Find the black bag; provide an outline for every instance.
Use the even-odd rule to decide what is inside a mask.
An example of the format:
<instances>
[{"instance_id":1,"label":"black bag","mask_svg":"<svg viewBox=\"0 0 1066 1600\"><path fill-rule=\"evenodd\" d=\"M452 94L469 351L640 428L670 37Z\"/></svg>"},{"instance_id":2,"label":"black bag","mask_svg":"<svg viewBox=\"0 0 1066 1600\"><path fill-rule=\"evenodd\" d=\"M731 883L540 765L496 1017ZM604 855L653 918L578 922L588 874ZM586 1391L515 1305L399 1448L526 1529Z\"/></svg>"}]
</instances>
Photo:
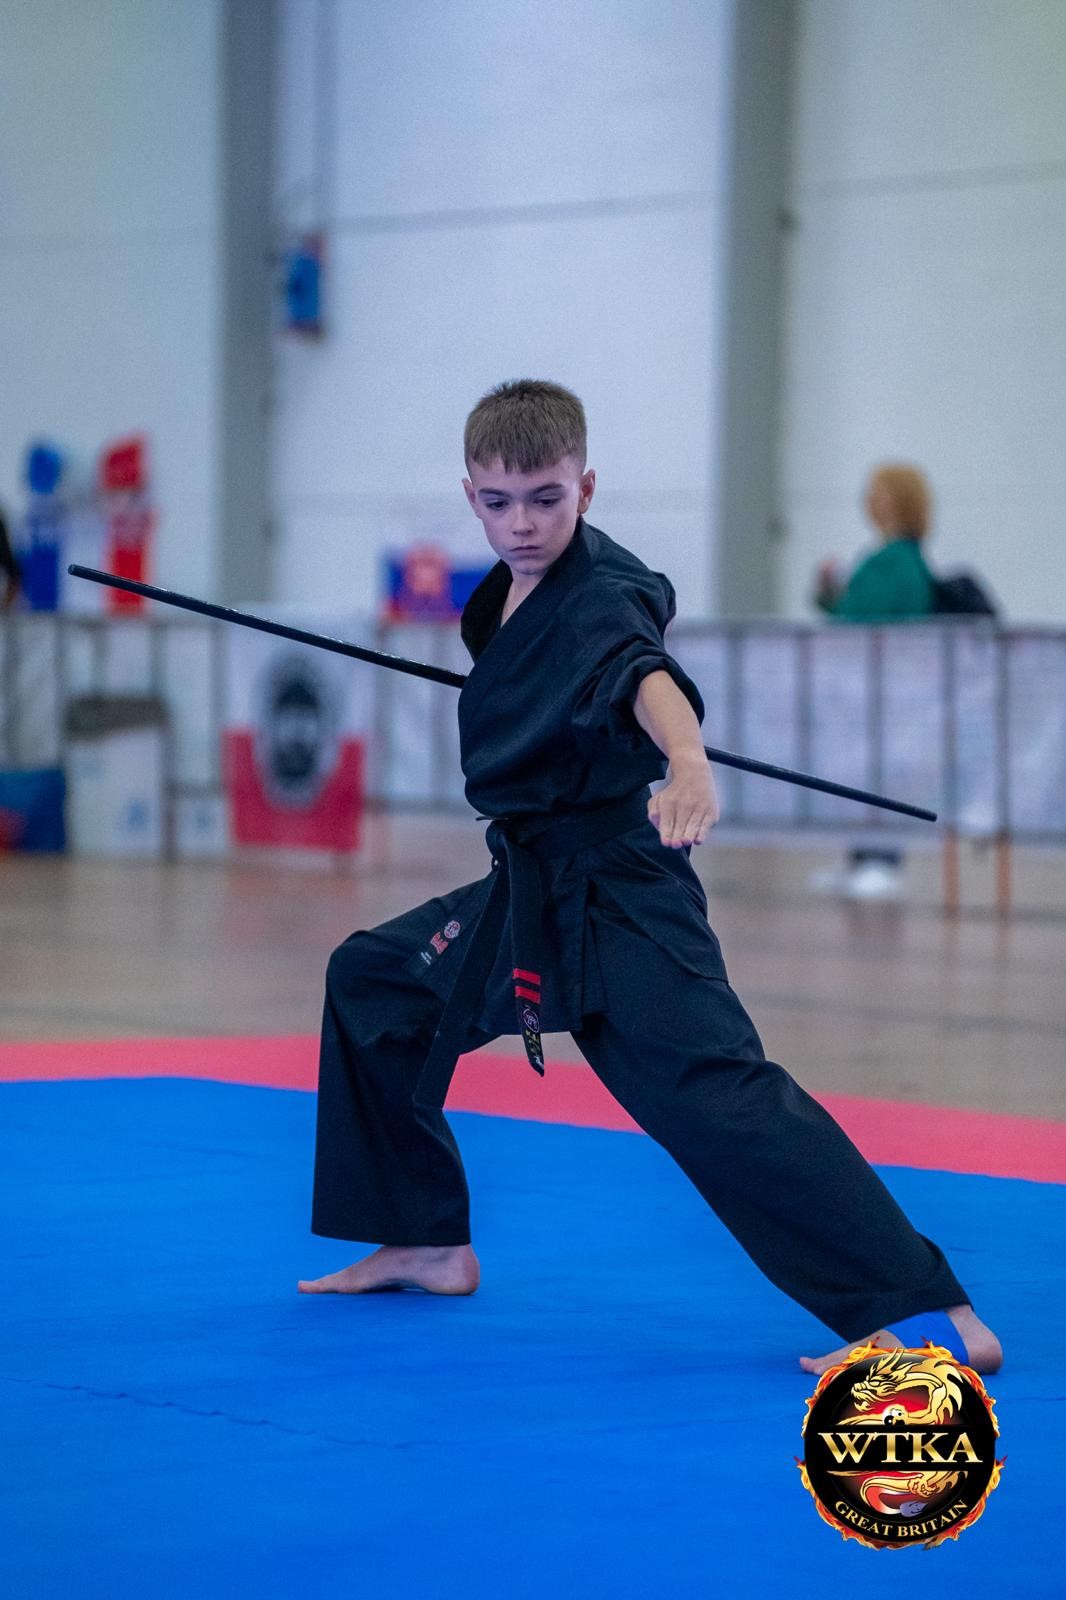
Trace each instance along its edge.
<instances>
[{"instance_id":1,"label":"black bag","mask_svg":"<svg viewBox=\"0 0 1066 1600\"><path fill-rule=\"evenodd\" d=\"M933 576L933 614L968 615L996 618L1000 615L998 609L982 585L973 574L961 570L946 576Z\"/></svg>"}]
</instances>

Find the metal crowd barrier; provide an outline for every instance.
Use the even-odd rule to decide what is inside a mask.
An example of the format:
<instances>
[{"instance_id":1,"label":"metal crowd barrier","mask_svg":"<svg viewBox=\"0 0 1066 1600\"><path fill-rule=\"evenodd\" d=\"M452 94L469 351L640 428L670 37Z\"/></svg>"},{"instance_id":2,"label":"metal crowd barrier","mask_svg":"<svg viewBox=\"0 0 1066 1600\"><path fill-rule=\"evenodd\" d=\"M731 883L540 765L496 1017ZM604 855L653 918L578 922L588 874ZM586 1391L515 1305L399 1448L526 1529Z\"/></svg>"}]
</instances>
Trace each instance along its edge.
<instances>
[{"instance_id":1,"label":"metal crowd barrier","mask_svg":"<svg viewBox=\"0 0 1066 1600\"><path fill-rule=\"evenodd\" d=\"M70 614L10 614L0 617L0 768L37 768L67 765L66 708L83 696L151 695L166 707L164 784L168 854L197 853L186 847L199 817L208 812L210 835L220 836L223 800L221 736L225 721L225 631L190 617L133 618Z\"/></svg>"},{"instance_id":2,"label":"metal crowd barrier","mask_svg":"<svg viewBox=\"0 0 1066 1600\"><path fill-rule=\"evenodd\" d=\"M1000 903L1009 900L1009 852L1012 842L1066 843L1066 628L1001 628L986 622L952 620L880 628L770 621L674 624L666 642L705 698L704 737L722 747L897 796L939 811L945 850L945 899L958 900L957 841L968 837L996 842ZM228 635L235 632L195 618L11 615L0 618L0 764L8 767L63 764L65 704L86 693L150 693L163 698L169 712L168 795L180 839L183 807L222 802L221 735L226 720ZM465 811L453 689L353 663L351 671L372 673L371 724L368 731L368 800L382 806ZM724 822L734 827L765 830L820 829L909 834L886 814L747 774L718 770ZM378 648L463 672L470 666L454 624L405 624L378 627Z\"/></svg>"},{"instance_id":3,"label":"metal crowd barrier","mask_svg":"<svg viewBox=\"0 0 1066 1600\"><path fill-rule=\"evenodd\" d=\"M818 771L839 781L891 792L934 809L961 832L989 836L1004 829L1025 840L1066 840L1066 629L1002 629L988 623L924 623L875 628L759 621L675 624L667 645L700 688L706 706L704 737L757 758ZM720 772L726 816L736 825L855 826L855 805L746 774ZM380 631L381 648L463 671L470 666L453 630L434 625L395 624ZM449 750L452 690L396 678L382 687L400 721L416 705ZM407 780L388 757L383 769L398 798L417 798L442 806L461 794L461 784L444 761L409 767ZM869 825L899 826L870 812Z\"/></svg>"}]
</instances>

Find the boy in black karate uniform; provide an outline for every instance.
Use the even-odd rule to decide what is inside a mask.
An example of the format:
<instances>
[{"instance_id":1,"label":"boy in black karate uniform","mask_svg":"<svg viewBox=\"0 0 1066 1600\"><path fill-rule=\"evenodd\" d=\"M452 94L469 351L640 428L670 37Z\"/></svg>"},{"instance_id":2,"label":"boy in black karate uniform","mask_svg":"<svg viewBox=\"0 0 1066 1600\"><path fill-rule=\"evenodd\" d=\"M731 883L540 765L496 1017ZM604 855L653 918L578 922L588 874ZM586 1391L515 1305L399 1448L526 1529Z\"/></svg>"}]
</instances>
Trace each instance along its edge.
<instances>
[{"instance_id":1,"label":"boy in black karate uniform","mask_svg":"<svg viewBox=\"0 0 1066 1600\"><path fill-rule=\"evenodd\" d=\"M464 607L461 633L475 663L459 696L460 743L467 797L487 821L492 867L485 877L346 941L330 959L322 1037L312 1229L324 1236L378 1242L382 1248L345 1270L299 1286L305 1292L358 1293L393 1285L461 1295L477 1289L480 1269L470 1243L469 1196L459 1152L442 1108L457 1057L506 1032L523 1036L529 1065L542 1073L541 1032L569 1031L600 1078L641 1127L668 1150L765 1274L849 1342L918 1343L928 1334L983 1370L996 1370L1001 1354L936 1245L917 1232L837 1123L778 1066L767 1061L754 1028L732 990L689 852L718 818L718 804L700 729L704 708L697 688L663 647L663 634L676 609L671 583L584 520L596 482L586 463L585 418L578 398L554 384L524 381L502 385L478 402L466 425L467 496L499 560ZM654 796L647 786L667 774L670 782Z\"/></svg>"}]
</instances>

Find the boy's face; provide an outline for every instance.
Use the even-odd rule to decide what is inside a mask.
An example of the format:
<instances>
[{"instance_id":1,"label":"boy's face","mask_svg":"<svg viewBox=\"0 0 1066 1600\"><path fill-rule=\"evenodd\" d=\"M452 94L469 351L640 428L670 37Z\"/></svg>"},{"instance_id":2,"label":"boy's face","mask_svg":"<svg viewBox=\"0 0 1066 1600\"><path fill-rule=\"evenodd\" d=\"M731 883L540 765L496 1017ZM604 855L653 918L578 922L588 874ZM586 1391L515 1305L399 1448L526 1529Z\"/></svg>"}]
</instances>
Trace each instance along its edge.
<instances>
[{"instance_id":1,"label":"boy's face","mask_svg":"<svg viewBox=\"0 0 1066 1600\"><path fill-rule=\"evenodd\" d=\"M578 516L584 513L591 502L595 485L595 471L582 469L576 458L567 455L552 465L529 474L506 471L499 460L487 467L469 463L470 478L462 480L465 492L495 554L510 567L514 578L538 579L563 552L573 536Z\"/></svg>"}]
</instances>

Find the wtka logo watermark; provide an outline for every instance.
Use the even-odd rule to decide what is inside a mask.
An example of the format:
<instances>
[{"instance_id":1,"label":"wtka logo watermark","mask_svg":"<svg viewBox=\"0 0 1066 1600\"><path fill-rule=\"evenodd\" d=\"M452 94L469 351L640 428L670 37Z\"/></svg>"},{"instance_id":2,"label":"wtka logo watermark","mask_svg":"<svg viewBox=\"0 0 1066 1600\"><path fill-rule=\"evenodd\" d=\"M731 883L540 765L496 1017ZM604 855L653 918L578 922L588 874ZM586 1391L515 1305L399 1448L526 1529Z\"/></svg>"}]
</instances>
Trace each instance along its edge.
<instances>
[{"instance_id":1,"label":"wtka logo watermark","mask_svg":"<svg viewBox=\"0 0 1066 1600\"><path fill-rule=\"evenodd\" d=\"M1005 1463L994 1455L999 1430L992 1400L975 1371L955 1360L945 1348L929 1344L923 1349L884 1350L872 1345L855 1347L841 1364L824 1373L808 1402L804 1428L804 1457L796 1463L821 1517L844 1537L874 1548L932 1547L957 1536L979 1519Z\"/></svg>"}]
</instances>

